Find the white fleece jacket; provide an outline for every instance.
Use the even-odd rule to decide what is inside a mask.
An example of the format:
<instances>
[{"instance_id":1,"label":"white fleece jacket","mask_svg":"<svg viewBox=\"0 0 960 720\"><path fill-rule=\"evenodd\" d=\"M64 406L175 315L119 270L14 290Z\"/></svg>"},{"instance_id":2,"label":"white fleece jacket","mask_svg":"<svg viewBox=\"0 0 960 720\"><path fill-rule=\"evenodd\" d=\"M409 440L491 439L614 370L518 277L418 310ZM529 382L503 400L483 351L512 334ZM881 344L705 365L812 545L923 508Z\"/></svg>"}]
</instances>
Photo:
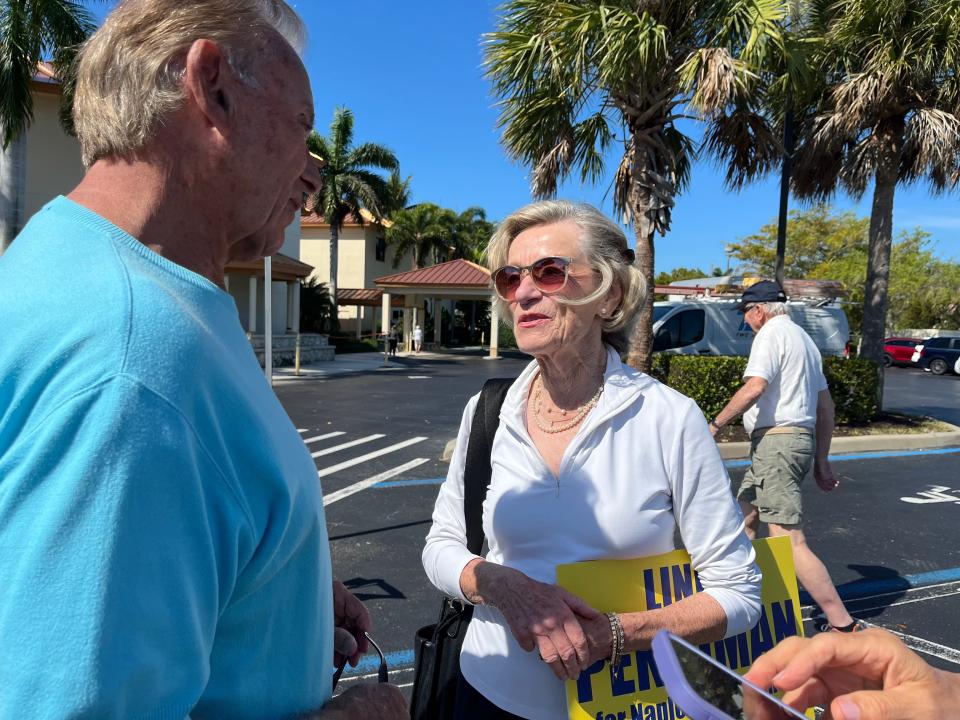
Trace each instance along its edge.
<instances>
[{"instance_id":1,"label":"white fleece jacket","mask_svg":"<svg viewBox=\"0 0 960 720\"><path fill-rule=\"evenodd\" d=\"M538 365L532 361L507 393L492 450L492 479L483 507L483 528L490 548L485 560L512 567L541 582L555 583L557 564L599 559L632 558L673 551L677 526L704 588L726 611L728 635L738 634L756 623L760 610L760 575L727 474L703 415L692 400L622 363L612 348L608 353L603 394L567 448L556 479L548 469L525 428L525 402ZM466 680L497 706L525 718L549 720L567 717L563 685L536 655L520 649L500 611L488 606L477 606L464 643L460 664ZM446 482L441 487L421 560L431 582L443 592L466 601L458 582L464 566L476 557L467 550L463 504L463 471L470 426L479 395L467 402Z\"/></svg>"}]
</instances>

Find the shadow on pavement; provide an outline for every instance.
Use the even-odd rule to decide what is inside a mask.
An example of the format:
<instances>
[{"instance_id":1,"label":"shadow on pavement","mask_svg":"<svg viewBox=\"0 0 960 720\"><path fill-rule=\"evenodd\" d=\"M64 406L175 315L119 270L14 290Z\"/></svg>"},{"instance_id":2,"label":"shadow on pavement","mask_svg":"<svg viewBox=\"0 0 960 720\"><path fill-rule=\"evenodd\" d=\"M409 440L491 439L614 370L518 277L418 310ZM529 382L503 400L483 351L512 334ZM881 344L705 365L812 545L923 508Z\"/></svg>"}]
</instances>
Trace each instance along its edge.
<instances>
[{"instance_id":1,"label":"shadow on pavement","mask_svg":"<svg viewBox=\"0 0 960 720\"><path fill-rule=\"evenodd\" d=\"M345 586L360 600L364 601L376 599L406 599L406 597L401 591L384 580L379 578L371 579L358 577L343 581ZM362 588L370 588L374 592L366 592L359 590Z\"/></svg>"},{"instance_id":2,"label":"shadow on pavement","mask_svg":"<svg viewBox=\"0 0 960 720\"><path fill-rule=\"evenodd\" d=\"M913 585L895 569L877 565L849 564L847 567L861 575L860 579L837 585L837 591L849 610L859 618L868 618L880 615L886 608L900 600ZM801 604L814 604L813 616L822 614L819 607L814 603L812 597L805 591L800 591ZM855 600L869 598L869 607L863 610L850 606Z\"/></svg>"},{"instance_id":3,"label":"shadow on pavement","mask_svg":"<svg viewBox=\"0 0 960 720\"><path fill-rule=\"evenodd\" d=\"M350 538L410 527L431 523L432 521L429 517L428 519L415 521L401 524L377 528L329 537L329 542Z\"/></svg>"}]
</instances>

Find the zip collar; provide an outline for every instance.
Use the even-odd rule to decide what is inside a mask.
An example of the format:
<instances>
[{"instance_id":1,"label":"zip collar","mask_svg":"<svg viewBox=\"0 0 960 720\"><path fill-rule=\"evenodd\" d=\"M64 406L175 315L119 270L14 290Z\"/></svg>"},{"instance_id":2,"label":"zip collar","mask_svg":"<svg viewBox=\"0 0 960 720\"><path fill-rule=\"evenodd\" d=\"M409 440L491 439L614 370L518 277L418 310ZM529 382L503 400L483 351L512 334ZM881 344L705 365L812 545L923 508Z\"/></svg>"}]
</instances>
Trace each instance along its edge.
<instances>
[{"instance_id":1,"label":"zip collar","mask_svg":"<svg viewBox=\"0 0 960 720\"><path fill-rule=\"evenodd\" d=\"M580 439L589 435L593 429L626 409L641 397L644 391L655 382L651 377L622 363L618 354L612 347L606 345L607 355L607 363L604 375L604 389L596 407L585 419L570 444L578 444ZM530 390L530 386L539 370L539 364L534 359L527 366L508 391L501 409L500 421L520 437L532 444L525 422L526 403Z\"/></svg>"}]
</instances>

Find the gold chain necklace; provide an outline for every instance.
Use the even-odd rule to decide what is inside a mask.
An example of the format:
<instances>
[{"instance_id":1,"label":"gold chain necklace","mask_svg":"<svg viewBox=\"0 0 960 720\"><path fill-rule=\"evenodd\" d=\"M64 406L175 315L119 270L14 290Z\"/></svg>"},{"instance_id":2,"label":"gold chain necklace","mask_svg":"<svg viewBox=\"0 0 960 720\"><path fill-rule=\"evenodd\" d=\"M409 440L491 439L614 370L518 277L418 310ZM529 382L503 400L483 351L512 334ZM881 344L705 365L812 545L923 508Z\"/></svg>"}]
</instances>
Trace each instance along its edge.
<instances>
[{"instance_id":1,"label":"gold chain necklace","mask_svg":"<svg viewBox=\"0 0 960 720\"><path fill-rule=\"evenodd\" d=\"M534 418L539 430L549 434L555 434L567 431L579 425L590 411L596 406L603 391L602 381L593 397L580 407L574 416L569 420L558 425L552 420L544 421L541 417L543 380L539 373L535 381L534 394Z\"/></svg>"}]
</instances>

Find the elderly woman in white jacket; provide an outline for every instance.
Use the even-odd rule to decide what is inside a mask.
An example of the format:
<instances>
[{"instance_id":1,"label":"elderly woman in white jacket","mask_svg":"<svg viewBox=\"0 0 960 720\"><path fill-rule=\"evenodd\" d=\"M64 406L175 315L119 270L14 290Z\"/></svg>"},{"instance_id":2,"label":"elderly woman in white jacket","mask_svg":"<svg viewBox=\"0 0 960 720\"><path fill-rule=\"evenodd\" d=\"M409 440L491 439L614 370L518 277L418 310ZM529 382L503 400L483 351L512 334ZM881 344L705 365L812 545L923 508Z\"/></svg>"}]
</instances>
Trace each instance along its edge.
<instances>
[{"instance_id":1,"label":"elderly woman in white jacket","mask_svg":"<svg viewBox=\"0 0 960 720\"><path fill-rule=\"evenodd\" d=\"M518 347L535 358L507 392L492 447L490 484L483 508L483 528L490 550L484 558L467 550L463 502L463 475L467 441L477 396L467 404L447 479L440 489L422 559L428 577L439 590L476 606L462 650L456 717L553 719L567 717L562 680L571 679L598 659L611 657L615 624L622 629L626 652L646 648L661 627L700 643L742 632L756 623L760 609L760 575L723 465L704 418L693 401L620 362L632 321L646 297L645 279L631 263L624 232L595 208L562 201L546 201L526 206L505 219L491 241L487 256L496 292L512 317ZM702 581L703 591L664 608L607 617L555 584L557 564L600 559L641 557L673 550L676 527Z\"/></svg>"}]
</instances>

